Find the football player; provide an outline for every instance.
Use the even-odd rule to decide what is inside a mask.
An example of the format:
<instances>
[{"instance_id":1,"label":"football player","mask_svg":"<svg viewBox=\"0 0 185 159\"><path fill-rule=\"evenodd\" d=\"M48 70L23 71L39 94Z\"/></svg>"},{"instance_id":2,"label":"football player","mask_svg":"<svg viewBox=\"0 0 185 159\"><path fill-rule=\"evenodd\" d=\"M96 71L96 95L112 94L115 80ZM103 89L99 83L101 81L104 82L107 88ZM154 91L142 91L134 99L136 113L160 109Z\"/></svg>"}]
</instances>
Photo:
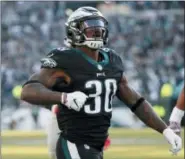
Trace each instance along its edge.
<instances>
[{"instance_id":1,"label":"football player","mask_svg":"<svg viewBox=\"0 0 185 159\"><path fill-rule=\"evenodd\" d=\"M35 74L24 84L22 92L21 99L33 104L42 105L59 104L59 111L57 114L57 119L59 127L61 131L57 144L56 153L58 159L103 159L103 147L108 135L108 130L112 113L112 99L115 95L122 101L147 125L162 134L172 146L172 152L176 154L182 148L182 139L172 131L156 114L153 110L151 105L148 101L132 88L128 84L128 82L124 74L122 59L111 49L104 47L108 40L108 22L101 12L94 8L90 7L81 7L71 14L66 23L67 36L64 43L69 47L67 48L61 48L52 50L46 57L41 60L41 68L40 73Z\"/></svg>"},{"instance_id":2,"label":"football player","mask_svg":"<svg viewBox=\"0 0 185 159\"><path fill-rule=\"evenodd\" d=\"M60 130L58 126L57 120L56 119L56 115L58 110L58 106L57 105L53 105L51 108L51 115L48 121L47 126L46 132L47 136L47 140L48 152L51 159L56 159L56 144L59 137L60 131Z\"/></svg>"},{"instance_id":3,"label":"football player","mask_svg":"<svg viewBox=\"0 0 185 159\"><path fill-rule=\"evenodd\" d=\"M170 122L170 128L174 130L174 132L178 134L179 136L181 132L181 121L184 115L185 106L184 99L185 101L184 96L184 86L180 94L179 95L177 102L175 107L174 107L169 120Z\"/></svg>"}]
</instances>

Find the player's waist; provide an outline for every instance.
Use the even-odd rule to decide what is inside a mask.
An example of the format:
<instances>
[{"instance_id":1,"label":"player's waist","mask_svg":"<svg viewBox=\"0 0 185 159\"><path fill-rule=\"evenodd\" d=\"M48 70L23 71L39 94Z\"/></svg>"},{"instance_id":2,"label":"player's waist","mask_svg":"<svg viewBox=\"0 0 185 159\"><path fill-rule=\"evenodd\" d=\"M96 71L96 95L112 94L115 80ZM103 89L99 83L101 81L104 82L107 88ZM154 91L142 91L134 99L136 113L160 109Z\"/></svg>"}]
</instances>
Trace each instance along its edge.
<instances>
[{"instance_id":1,"label":"player's waist","mask_svg":"<svg viewBox=\"0 0 185 159\"><path fill-rule=\"evenodd\" d=\"M107 130L110 126L110 118L106 118L106 120L104 116L99 117L101 116L90 117L86 118L82 116L72 116L68 115L67 117L63 116L63 118L58 117L58 124L61 129L65 129L67 128L69 130L78 129L80 131L96 131L107 131Z\"/></svg>"},{"instance_id":2,"label":"player's waist","mask_svg":"<svg viewBox=\"0 0 185 159\"><path fill-rule=\"evenodd\" d=\"M90 129L92 130L88 129L89 130L84 129L80 129L76 128L78 129L62 129L61 131L63 135L68 136L72 136L82 138L82 137L85 138L95 138L95 140L101 139L108 136L108 128L105 128L101 130L99 128L98 130Z\"/></svg>"},{"instance_id":3,"label":"player's waist","mask_svg":"<svg viewBox=\"0 0 185 159\"><path fill-rule=\"evenodd\" d=\"M75 143L78 144L86 144L93 147L99 149L97 150L102 150L102 149L104 145L104 143L108 136L108 133L107 132L97 133L84 132L82 133L83 132L73 131L74 132L67 130L69 131L65 130L64 130L61 132L61 136L65 138L65 139Z\"/></svg>"},{"instance_id":4,"label":"player's waist","mask_svg":"<svg viewBox=\"0 0 185 159\"><path fill-rule=\"evenodd\" d=\"M87 127L78 126L62 125L64 126L60 126L60 130L64 133L63 134L67 135L76 136L80 136L89 138L90 137L102 138L103 136L107 136L108 134L108 130L109 126L102 126L104 125L98 126L88 126L90 127L86 126Z\"/></svg>"}]
</instances>

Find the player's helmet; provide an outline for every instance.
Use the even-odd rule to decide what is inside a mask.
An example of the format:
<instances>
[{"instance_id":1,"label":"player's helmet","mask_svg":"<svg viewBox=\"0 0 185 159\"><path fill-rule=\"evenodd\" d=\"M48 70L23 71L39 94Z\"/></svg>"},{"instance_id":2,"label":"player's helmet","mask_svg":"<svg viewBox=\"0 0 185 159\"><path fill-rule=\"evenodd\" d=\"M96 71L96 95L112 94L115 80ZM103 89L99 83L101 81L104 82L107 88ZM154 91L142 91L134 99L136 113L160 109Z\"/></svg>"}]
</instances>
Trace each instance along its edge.
<instances>
[{"instance_id":1,"label":"player's helmet","mask_svg":"<svg viewBox=\"0 0 185 159\"><path fill-rule=\"evenodd\" d=\"M92 49L98 49L102 47L107 43L108 39L108 23L104 16L103 16L101 12L96 9L92 7L81 7L72 13L69 17L66 23L65 22L67 35L64 42L67 46L86 46Z\"/></svg>"}]
</instances>

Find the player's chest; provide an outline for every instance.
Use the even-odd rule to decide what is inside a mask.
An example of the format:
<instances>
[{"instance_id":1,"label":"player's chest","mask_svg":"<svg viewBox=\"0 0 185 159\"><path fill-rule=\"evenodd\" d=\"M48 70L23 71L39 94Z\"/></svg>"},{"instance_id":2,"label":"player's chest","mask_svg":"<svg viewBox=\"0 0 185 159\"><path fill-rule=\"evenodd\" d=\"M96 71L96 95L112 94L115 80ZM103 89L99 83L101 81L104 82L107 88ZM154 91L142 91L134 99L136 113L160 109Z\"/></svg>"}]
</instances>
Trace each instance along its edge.
<instances>
[{"instance_id":1,"label":"player's chest","mask_svg":"<svg viewBox=\"0 0 185 159\"><path fill-rule=\"evenodd\" d=\"M109 113L113 110L111 105L112 99L116 93L118 88L118 84L120 79L121 74L122 73L114 71L103 70L99 71L94 71L90 72L76 71L76 72L72 74L71 78L72 80L70 88L71 86L71 91L81 91L88 95L88 99L85 104L84 106L84 110L82 112L89 114L94 115L101 113Z\"/></svg>"},{"instance_id":2,"label":"player's chest","mask_svg":"<svg viewBox=\"0 0 185 159\"><path fill-rule=\"evenodd\" d=\"M74 72L69 72L72 81L71 84L71 89L72 87L73 91L78 90L82 91L90 95L91 94L104 94L107 92L113 92L117 90L117 86L119 82L121 75L121 73L119 72L107 70L100 70L96 69L98 70L88 71L83 71L77 70Z\"/></svg>"}]
</instances>

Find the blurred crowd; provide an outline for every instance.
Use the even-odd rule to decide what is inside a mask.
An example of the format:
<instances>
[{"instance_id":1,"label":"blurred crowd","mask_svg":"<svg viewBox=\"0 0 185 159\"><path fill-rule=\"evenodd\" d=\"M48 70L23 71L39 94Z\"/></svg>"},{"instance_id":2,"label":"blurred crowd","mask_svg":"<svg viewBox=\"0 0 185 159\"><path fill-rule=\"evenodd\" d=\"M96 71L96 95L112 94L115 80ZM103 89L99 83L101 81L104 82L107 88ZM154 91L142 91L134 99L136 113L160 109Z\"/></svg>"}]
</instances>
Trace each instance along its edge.
<instances>
[{"instance_id":1,"label":"blurred crowd","mask_svg":"<svg viewBox=\"0 0 185 159\"><path fill-rule=\"evenodd\" d=\"M184 7L184 1L167 1L169 2L163 1L130 1L132 2L128 1L119 1L118 4L122 4L127 5L133 9L136 10L142 10L153 9L157 10L162 9L179 9L179 8L183 9Z\"/></svg>"},{"instance_id":2,"label":"blurred crowd","mask_svg":"<svg viewBox=\"0 0 185 159\"><path fill-rule=\"evenodd\" d=\"M12 97L12 91L13 87L19 84L23 84L33 72L37 72L40 67L40 58L44 56L51 48L57 47L63 44L63 40L65 32L64 27L64 15L63 2L35 2L16 1L12 2L2 2L2 52L2 61L1 65L2 83L2 105L14 105L15 101Z\"/></svg>"},{"instance_id":3,"label":"blurred crowd","mask_svg":"<svg viewBox=\"0 0 185 159\"><path fill-rule=\"evenodd\" d=\"M175 84L176 80L179 79L183 80L184 76L184 13L176 11L170 13L168 12L152 12L145 12L139 16L138 12L134 12L131 14L124 17L121 15L113 15L108 18L111 23L110 34L109 46L117 51L121 56L123 60L126 74L131 81L131 84L142 93L146 93L150 97L148 98L157 99L160 88L163 83L168 82Z\"/></svg>"},{"instance_id":4,"label":"blurred crowd","mask_svg":"<svg viewBox=\"0 0 185 159\"><path fill-rule=\"evenodd\" d=\"M115 49L122 57L125 69L125 73L128 78L131 85L146 96L152 101L156 101L159 100L159 94L161 86L166 82L169 82L175 85L179 80L183 82L184 74L184 20L183 2L154 2L139 2L117 2L118 4L127 6L133 11L125 15L113 13L108 15L104 14L108 19L110 27L110 35L108 47ZM32 73L37 72L40 68L40 59L53 48L63 46L63 41L65 34L65 29L64 24L67 17L66 13L65 2L55 1L40 2L32 1L33 2L17 1L7 2L1 2L2 14L2 26L1 61L1 85L2 107L8 106L11 107L19 107L19 102L13 97L13 88L18 85L22 85Z\"/></svg>"}]
</instances>

